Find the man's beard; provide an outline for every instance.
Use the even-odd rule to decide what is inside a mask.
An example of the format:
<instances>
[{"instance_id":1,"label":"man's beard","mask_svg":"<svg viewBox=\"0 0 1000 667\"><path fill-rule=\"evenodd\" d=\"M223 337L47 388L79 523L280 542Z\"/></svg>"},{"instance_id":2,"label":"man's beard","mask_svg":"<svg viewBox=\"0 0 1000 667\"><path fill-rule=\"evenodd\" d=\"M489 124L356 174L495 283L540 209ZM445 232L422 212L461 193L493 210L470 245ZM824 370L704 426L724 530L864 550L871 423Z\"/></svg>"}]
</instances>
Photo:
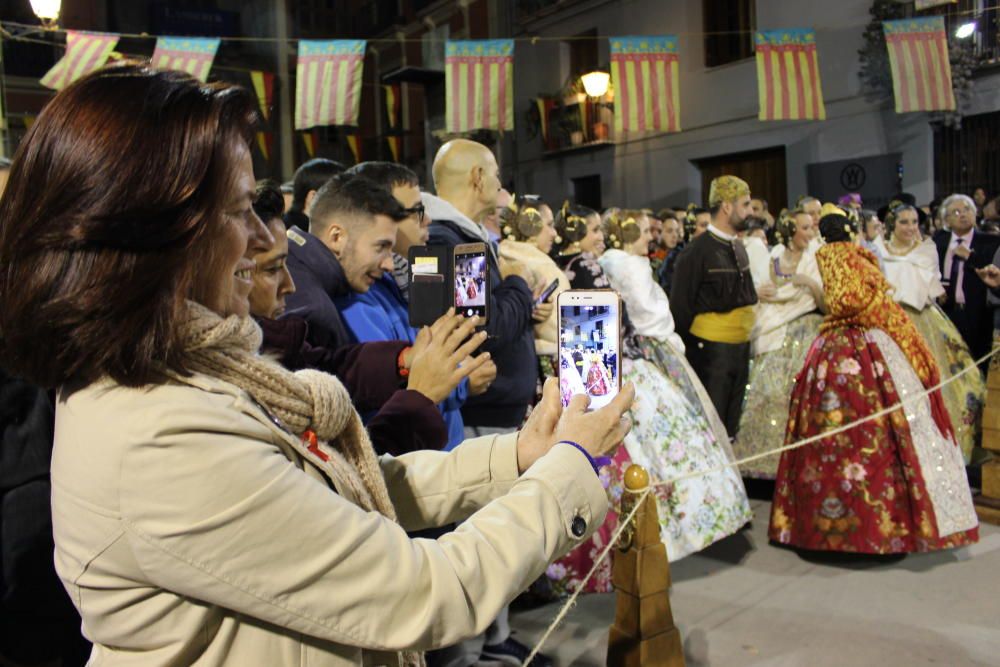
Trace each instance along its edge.
<instances>
[{"instance_id":1,"label":"man's beard","mask_svg":"<svg viewBox=\"0 0 1000 667\"><path fill-rule=\"evenodd\" d=\"M747 218L745 217L740 220L735 212L730 216L730 224L736 232L742 232L746 231L747 227Z\"/></svg>"}]
</instances>

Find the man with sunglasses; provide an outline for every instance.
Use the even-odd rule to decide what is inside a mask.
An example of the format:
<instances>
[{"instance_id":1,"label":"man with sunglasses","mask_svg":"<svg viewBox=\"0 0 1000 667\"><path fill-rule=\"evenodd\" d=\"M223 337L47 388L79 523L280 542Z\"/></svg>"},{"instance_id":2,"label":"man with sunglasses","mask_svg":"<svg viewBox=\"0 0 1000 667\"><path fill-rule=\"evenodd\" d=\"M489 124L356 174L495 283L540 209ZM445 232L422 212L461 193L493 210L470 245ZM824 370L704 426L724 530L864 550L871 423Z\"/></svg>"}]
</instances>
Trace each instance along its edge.
<instances>
[{"instance_id":1,"label":"man with sunglasses","mask_svg":"<svg viewBox=\"0 0 1000 667\"><path fill-rule=\"evenodd\" d=\"M751 276L749 258L738 234L746 229L746 221L752 211L749 184L734 176L724 175L712 180L709 197L709 207L713 220L706 232L693 240L677 259L669 302L677 330L684 340L688 359L704 386L730 436L735 437L740 420L744 393L748 379L750 355L750 335L754 321L753 305L759 300Z\"/></svg>"}]
</instances>

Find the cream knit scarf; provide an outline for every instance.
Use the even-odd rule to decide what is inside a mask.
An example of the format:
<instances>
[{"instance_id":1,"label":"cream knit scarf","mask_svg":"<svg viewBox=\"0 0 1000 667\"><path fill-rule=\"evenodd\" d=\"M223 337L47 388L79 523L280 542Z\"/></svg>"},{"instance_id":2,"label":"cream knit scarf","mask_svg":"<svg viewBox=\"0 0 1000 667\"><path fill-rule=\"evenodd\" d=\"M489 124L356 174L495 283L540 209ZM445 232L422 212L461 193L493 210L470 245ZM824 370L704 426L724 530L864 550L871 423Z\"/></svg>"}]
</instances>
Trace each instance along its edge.
<instances>
[{"instance_id":1,"label":"cream knit scarf","mask_svg":"<svg viewBox=\"0 0 1000 667\"><path fill-rule=\"evenodd\" d=\"M242 389L274 415L294 434L300 436L310 428L325 445L322 450L340 480L348 486L362 508L378 512L395 522L396 516L374 449L346 390L337 378L324 372L309 369L291 372L276 362L258 354L262 341L262 332L252 318L222 317L202 305L188 301L185 321L181 325L188 370L223 380ZM405 651L398 656L402 665L423 665L422 655Z\"/></svg>"}]
</instances>

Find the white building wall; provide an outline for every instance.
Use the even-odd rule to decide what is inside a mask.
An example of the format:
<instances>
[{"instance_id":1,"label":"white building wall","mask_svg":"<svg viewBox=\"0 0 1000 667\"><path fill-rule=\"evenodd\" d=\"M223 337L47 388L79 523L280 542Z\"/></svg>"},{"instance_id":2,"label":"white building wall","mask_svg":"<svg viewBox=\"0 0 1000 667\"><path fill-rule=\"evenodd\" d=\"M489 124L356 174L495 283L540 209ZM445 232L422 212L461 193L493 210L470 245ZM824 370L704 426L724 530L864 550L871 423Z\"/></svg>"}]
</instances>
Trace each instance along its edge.
<instances>
[{"instance_id":1,"label":"white building wall","mask_svg":"<svg viewBox=\"0 0 1000 667\"><path fill-rule=\"evenodd\" d=\"M518 128L517 188L524 192L537 192L554 200L572 193L572 177L601 174L604 205L657 206L702 200L700 175L692 160L777 146L785 146L788 193L791 200L807 192L807 164L895 153L902 153L904 188L923 202L933 198L933 136L926 114L896 115L890 100L874 105L860 95L858 50L863 46L863 31L869 20L870 0L757 0L757 26L761 29L812 27L816 30L820 73L827 112L826 122L759 122L755 60L751 59L711 69L704 67L701 0L621 0L590 3L577 11L571 9L527 27L529 34L548 36L576 35L597 27L600 37L635 34L679 34L681 133L644 137L621 137L617 146L555 157L542 155L541 138L528 140L522 115L534 97L559 90L568 78L568 49L558 41L519 42L515 52L515 87ZM1000 109L1000 75L977 85L974 113ZM607 40L600 40L600 63L610 63Z\"/></svg>"}]
</instances>

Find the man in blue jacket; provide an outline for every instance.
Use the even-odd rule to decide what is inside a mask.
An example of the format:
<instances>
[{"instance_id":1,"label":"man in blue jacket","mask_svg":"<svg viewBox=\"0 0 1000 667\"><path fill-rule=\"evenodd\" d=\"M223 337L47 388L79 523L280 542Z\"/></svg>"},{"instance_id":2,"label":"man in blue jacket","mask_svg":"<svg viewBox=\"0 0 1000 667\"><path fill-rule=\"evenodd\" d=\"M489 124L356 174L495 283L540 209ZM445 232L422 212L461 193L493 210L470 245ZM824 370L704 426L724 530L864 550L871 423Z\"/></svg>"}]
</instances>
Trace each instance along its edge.
<instances>
[{"instance_id":1,"label":"man in blue jacket","mask_svg":"<svg viewBox=\"0 0 1000 667\"><path fill-rule=\"evenodd\" d=\"M387 272L365 292L352 291L334 300L355 342L395 340L415 342L417 331L409 325L408 304L404 293L397 281L409 278L405 270L401 276ZM367 178L391 192L407 214L406 218L399 222L394 250L394 266L406 265L400 262L400 254L408 251L410 245L426 243L426 228L416 173L402 165L386 162L366 162L353 167L348 174ZM448 429L448 443L446 449L451 449L465 441L464 426L461 410L469 395L482 394L496 377L496 367L492 362L488 362L463 382L439 407Z\"/></svg>"}]
</instances>

